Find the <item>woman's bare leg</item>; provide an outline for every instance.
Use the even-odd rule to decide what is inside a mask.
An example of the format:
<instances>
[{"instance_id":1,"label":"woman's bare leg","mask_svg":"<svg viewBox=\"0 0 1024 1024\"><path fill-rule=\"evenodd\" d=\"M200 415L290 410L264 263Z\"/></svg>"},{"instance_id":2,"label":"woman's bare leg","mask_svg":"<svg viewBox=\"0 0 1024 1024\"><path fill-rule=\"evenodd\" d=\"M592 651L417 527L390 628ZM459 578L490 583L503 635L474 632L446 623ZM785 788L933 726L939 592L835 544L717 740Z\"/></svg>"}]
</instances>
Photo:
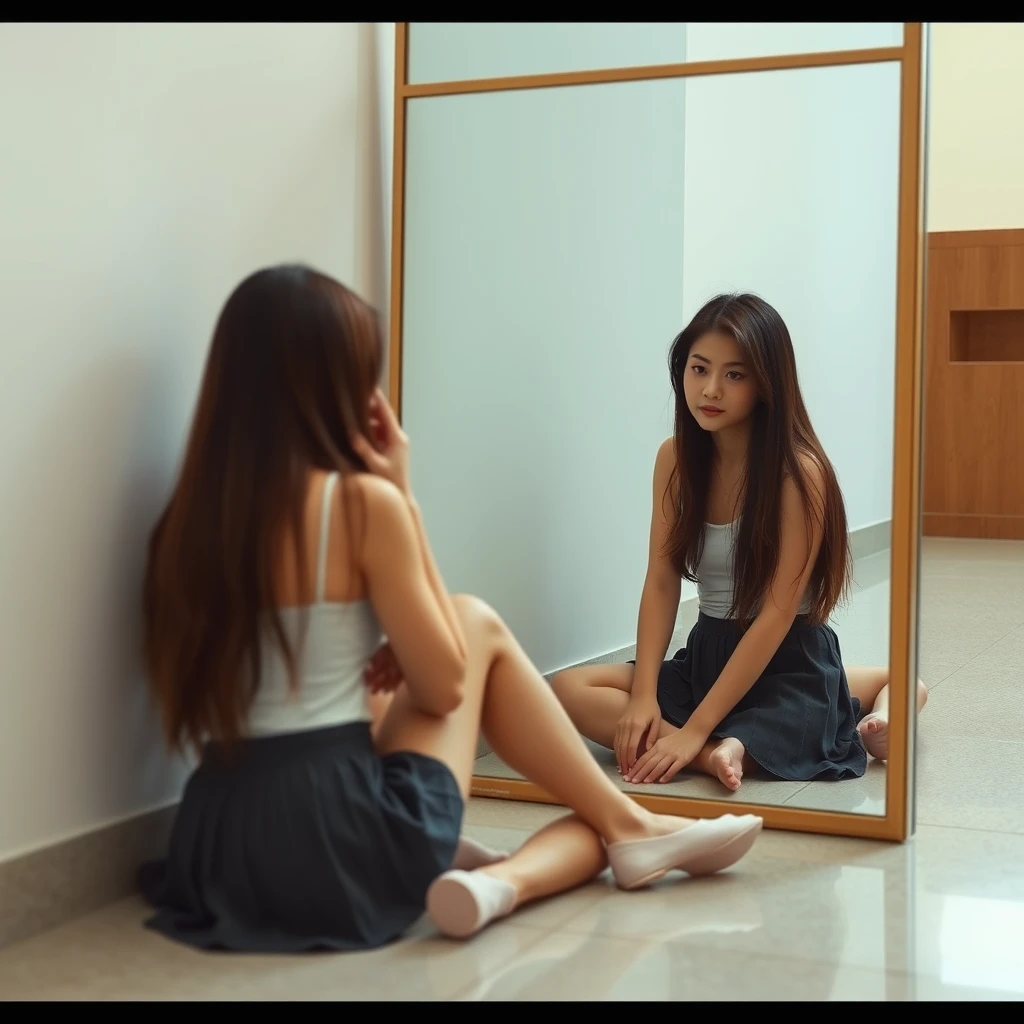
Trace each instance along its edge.
<instances>
[{"instance_id":1,"label":"woman's bare leg","mask_svg":"<svg viewBox=\"0 0 1024 1024\"><path fill-rule=\"evenodd\" d=\"M635 666L628 664L585 666L556 673L552 681L551 688L577 730L589 739L610 749L614 749L616 727L629 702Z\"/></svg>"},{"instance_id":2,"label":"woman's bare leg","mask_svg":"<svg viewBox=\"0 0 1024 1024\"><path fill-rule=\"evenodd\" d=\"M890 679L888 668L845 666L851 694L859 699L864 716L858 726L858 730L869 754L878 759L886 760L888 752L888 734ZM924 682L918 679L916 698L916 708L919 713L927 702L928 692Z\"/></svg>"},{"instance_id":3,"label":"woman's bare leg","mask_svg":"<svg viewBox=\"0 0 1024 1024\"><path fill-rule=\"evenodd\" d=\"M605 664L569 669L556 674L552 681L552 689L579 732L589 739L610 749L614 749L616 727L629 702L633 680L634 666L630 664ZM648 737L646 745L641 745L638 756L658 739L677 731L677 727L662 719L657 737Z\"/></svg>"},{"instance_id":4,"label":"woman's bare leg","mask_svg":"<svg viewBox=\"0 0 1024 1024\"><path fill-rule=\"evenodd\" d=\"M511 884L516 890L516 906L572 889L591 880L607 866L607 854L598 834L575 813L550 823L528 838L518 850L502 862L482 867L481 871ZM675 828L681 827L684 822L681 818Z\"/></svg>"},{"instance_id":5,"label":"woman's bare leg","mask_svg":"<svg viewBox=\"0 0 1024 1024\"><path fill-rule=\"evenodd\" d=\"M403 750L416 751L441 760L451 768L463 795L468 797L481 721L490 746L505 762L576 812L540 831L506 861L480 870L513 883L517 892L516 904L570 888L594 877L607 864L603 844L668 834L692 823L692 819L672 818L647 812L618 789L596 763L553 693L498 616L482 601L461 595L454 600L469 648L463 703L443 719L416 710L405 684L398 689L376 736L380 753Z\"/></svg>"}]
</instances>

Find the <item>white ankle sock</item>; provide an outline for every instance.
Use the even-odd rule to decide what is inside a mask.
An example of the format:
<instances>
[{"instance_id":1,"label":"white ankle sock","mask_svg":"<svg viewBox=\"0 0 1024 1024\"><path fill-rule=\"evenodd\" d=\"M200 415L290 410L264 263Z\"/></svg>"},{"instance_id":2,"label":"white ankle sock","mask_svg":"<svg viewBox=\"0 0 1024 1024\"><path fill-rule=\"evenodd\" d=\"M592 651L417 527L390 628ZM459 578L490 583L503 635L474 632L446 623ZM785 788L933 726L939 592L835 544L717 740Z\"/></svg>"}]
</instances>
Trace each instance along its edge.
<instances>
[{"instance_id":1,"label":"white ankle sock","mask_svg":"<svg viewBox=\"0 0 1024 1024\"><path fill-rule=\"evenodd\" d=\"M438 930L451 937L465 938L474 934L495 919L506 916L514 909L517 893L513 885L486 873L449 870L433 882L427 893L427 909Z\"/></svg>"}]
</instances>

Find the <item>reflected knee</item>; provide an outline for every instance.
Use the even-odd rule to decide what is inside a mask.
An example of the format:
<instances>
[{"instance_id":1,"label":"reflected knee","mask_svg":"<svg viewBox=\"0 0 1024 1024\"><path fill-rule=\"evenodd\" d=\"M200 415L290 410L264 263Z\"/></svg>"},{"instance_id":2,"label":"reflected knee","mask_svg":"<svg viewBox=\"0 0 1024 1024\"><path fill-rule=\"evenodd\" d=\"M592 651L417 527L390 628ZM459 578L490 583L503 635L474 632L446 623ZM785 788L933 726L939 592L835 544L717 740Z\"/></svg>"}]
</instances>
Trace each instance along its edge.
<instances>
[{"instance_id":1,"label":"reflected knee","mask_svg":"<svg viewBox=\"0 0 1024 1024\"><path fill-rule=\"evenodd\" d=\"M926 704L928 697L928 690L923 681L919 680L918 683L917 698L919 711Z\"/></svg>"},{"instance_id":2,"label":"reflected knee","mask_svg":"<svg viewBox=\"0 0 1024 1024\"><path fill-rule=\"evenodd\" d=\"M555 673L551 680L551 688L556 698L574 721L577 710L580 706L580 700L588 686L588 681L586 670L578 667L563 670Z\"/></svg>"},{"instance_id":3,"label":"reflected knee","mask_svg":"<svg viewBox=\"0 0 1024 1024\"><path fill-rule=\"evenodd\" d=\"M551 688L560 702L565 704L567 698L579 688L578 671L573 669L567 669L555 673L551 679Z\"/></svg>"}]
</instances>

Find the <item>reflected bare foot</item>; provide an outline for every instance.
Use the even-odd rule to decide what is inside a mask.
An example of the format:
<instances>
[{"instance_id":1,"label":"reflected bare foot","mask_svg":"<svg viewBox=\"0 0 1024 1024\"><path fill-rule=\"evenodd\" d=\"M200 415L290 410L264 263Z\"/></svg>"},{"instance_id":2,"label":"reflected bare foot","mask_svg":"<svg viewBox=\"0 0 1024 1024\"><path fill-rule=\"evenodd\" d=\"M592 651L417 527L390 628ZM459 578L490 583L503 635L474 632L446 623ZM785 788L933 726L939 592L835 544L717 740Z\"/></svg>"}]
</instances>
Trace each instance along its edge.
<instances>
[{"instance_id":1,"label":"reflected bare foot","mask_svg":"<svg viewBox=\"0 0 1024 1024\"><path fill-rule=\"evenodd\" d=\"M742 763L745 750L742 743L737 738L726 738L721 743L710 755L709 760L712 768L719 780L728 789L733 792L737 791L740 787L743 774Z\"/></svg>"},{"instance_id":2,"label":"reflected bare foot","mask_svg":"<svg viewBox=\"0 0 1024 1024\"><path fill-rule=\"evenodd\" d=\"M872 757L881 760L887 759L888 753L888 724L887 720L875 714L869 714L858 724L858 730L867 751Z\"/></svg>"}]
</instances>

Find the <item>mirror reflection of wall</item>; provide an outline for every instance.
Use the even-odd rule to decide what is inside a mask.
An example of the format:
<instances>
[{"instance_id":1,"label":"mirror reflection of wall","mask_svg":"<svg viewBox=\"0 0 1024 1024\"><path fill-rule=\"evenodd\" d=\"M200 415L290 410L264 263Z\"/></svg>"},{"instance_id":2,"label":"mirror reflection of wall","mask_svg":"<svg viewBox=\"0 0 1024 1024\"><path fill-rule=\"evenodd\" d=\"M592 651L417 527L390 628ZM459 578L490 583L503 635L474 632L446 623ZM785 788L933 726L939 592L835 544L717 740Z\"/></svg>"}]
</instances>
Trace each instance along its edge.
<instances>
[{"instance_id":1,"label":"mirror reflection of wall","mask_svg":"<svg viewBox=\"0 0 1024 1024\"><path fill-rule=\"evenodd\" d=\"M707 298L722 291L754 291L776 307L792 333L803 399L843 491L856 569L852 600L834 616L845 662L887 669L900 115L900 64L893 60L858 64L417 97L406 108L402 413L417 446L416 487L448 585L487 596L543 671L632 658L648 552L654 455L672 429L673 399L666 358L671 341ZM610 42L596 25L546 46L518 46L516 34L457 46L449 36L468 27L413 25L410 29L409 79L415 83L569 70L613 64L628 43L630 65L680 60L746 56L772 32L736 33L741 26L685 26L654 39L650 25ZM743 801L884 814L885 762L871 760L868 774L841 785L747 777ZM799 39L774 40L772 53L843 48L832 26L801 26ZM658 794L719 799L730 794L717 779L685 772ZM668 655L681 646L697 615L695 587L685 582L682 609ZM903 26L871 26L879 38L842 37L849 46L898 46ZM483 747L476 774L504 780L517 775ZM617 780L614 755L594 745L595 756Z\"/></svg>"},{"instance_id":2,"label":"mirror reflection of wall","mask_svg":"<svg viewBox=\"0 0 1024 1024\"><path fill-rule=\"evenodd\" d=\"M1024 831L1024 809L991 780L1024 773L1024 724L1019 697L1020 666L1024 660L1024 188L1024 63L1024 25L939 23L930 26L926 232L923 512L920 599L920 673L930 689L927 712L921 716L917 799L919 823Z\"/></svg>"}]
</instances>

